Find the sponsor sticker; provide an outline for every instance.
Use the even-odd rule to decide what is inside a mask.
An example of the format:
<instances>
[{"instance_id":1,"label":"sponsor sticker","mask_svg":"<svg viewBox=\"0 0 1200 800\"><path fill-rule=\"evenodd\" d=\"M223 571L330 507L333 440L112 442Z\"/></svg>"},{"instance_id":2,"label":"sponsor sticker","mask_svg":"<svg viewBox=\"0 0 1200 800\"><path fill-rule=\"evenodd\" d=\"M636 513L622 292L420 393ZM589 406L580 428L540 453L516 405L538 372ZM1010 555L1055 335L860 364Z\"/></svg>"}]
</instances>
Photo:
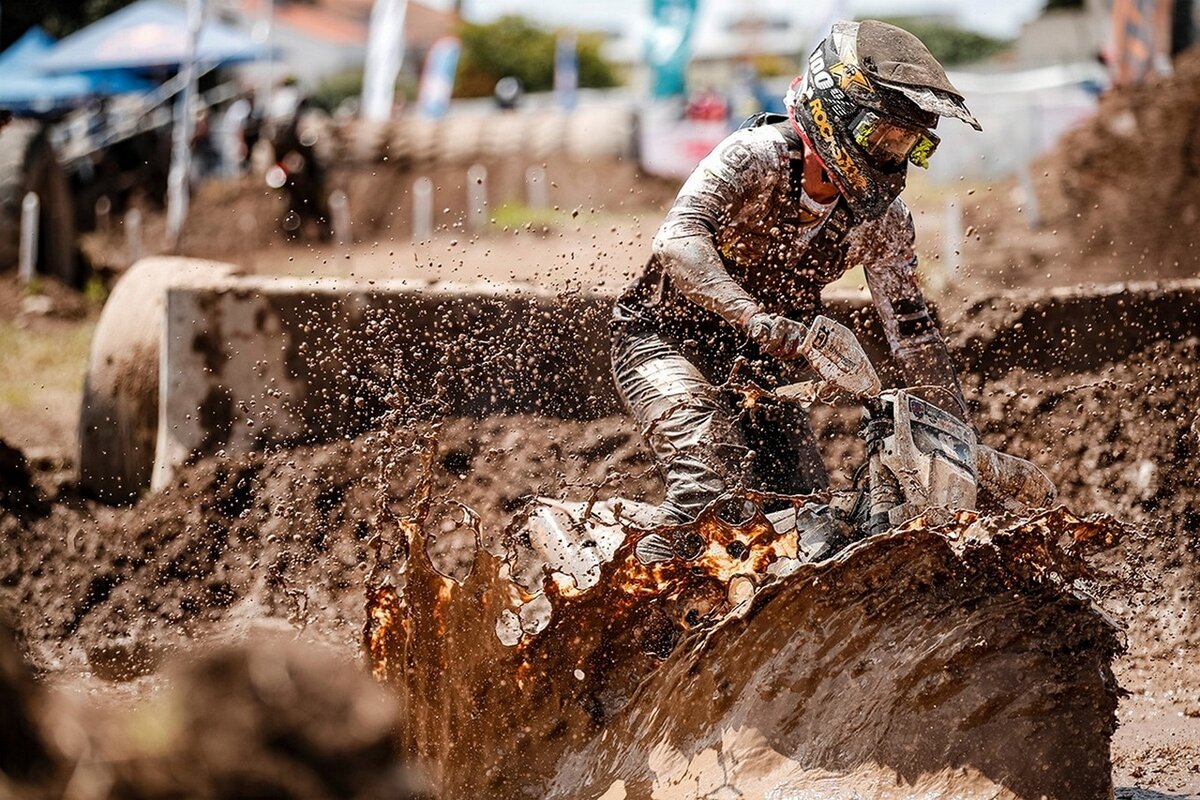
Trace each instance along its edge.
<instances>
[{"instance_id":1,"label":"sponsor sticker","mask_svg":"<svg viewBox=\"0 0 1200 800\"><path fill-rule=\"evenodd\" d=\"M833 154L834 160L840 170L856 188L865 189L867 185L867 180L851 156L836 138L830 119L820 98L814 97L808 101L808 107L820 136L828 146Z\"/></svg>"},{"instance_id":2,"label":"sponsor sticker","mask_svg":"<svg viewBox=\"0 0 1200 800\"><path fill-rule=\"evenodd\" d=\"M838 78L838 85L841 90L850 90L856 87L873 93L873 88L862 71L855 64L840 62L829 68L830 73Z\"/></svg>"}]
</instances>

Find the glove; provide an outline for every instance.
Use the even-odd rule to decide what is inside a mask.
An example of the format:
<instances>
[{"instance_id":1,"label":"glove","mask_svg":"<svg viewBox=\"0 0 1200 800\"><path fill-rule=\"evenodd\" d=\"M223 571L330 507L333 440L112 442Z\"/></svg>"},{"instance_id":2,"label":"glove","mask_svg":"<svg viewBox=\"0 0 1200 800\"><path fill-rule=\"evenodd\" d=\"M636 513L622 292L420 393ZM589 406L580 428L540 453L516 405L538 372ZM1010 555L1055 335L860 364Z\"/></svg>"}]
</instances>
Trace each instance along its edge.
<instances>
[{"instance_id":1,"label":"glove","mask_svg":"<svg viewBox=\"0 0 1200 800\"><path fill-rule=\"evenodd\" d=\"M763 312L759 312L752 316L747 326L747 333L750 339L757 343L764 353L782 360L794 360L801 357L800 349L808 333L807 326L780 315Z\"/></svg>"},{"instance_id":2,"label":"glove","mask_svg":"<svg viewBox=\"0 0 1200 800\"><path fill-rule=\"evenodd\" d=\"M706 545L704 539L694 531L677 531L669 536L660 533L652 532L639 539L635 546L635 555L643 565L647 565L676 558L686 561L694 560L704 552Z\"/></svg>"}]
</instances>

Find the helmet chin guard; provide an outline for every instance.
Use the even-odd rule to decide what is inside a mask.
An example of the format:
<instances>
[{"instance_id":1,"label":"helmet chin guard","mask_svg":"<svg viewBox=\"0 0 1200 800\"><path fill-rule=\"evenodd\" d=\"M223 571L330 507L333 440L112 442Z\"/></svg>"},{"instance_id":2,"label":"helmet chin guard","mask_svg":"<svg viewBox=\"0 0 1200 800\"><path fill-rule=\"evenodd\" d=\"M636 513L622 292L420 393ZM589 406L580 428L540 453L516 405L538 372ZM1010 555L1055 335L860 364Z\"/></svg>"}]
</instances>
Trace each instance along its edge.
<instances>
[{"instance_id":1,"label":"helmet chin guard","mask_svg":"<svg viewBox=\"0 0 1200 800\"><path fill-rule=\"evenodd\" d=\"M794 129L820 159L857 219L873 219L882 216L906 185L907 160L873 156L856 140L854 127L868 109L878 118L915 134L935 128L940 115L955 116L977 126L938 63L913 34L877 21L854 22L840 21L809 57L806 73L792 82L784 101ZM926 132L927 147L915 153L914 162L923 163L937 139ZM862 51L859 38L865 38L869 51ZM879 64L888 68L887 77L879 74Z\"/></svg>"}]
</instances>

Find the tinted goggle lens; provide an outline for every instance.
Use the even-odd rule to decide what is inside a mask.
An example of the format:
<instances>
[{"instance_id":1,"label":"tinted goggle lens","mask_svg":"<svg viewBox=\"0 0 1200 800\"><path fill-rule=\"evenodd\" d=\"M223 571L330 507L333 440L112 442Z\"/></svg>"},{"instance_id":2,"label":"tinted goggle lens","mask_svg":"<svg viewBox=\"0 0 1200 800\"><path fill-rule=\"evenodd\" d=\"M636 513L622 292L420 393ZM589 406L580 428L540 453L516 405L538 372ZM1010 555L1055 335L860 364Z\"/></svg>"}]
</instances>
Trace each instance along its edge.
<instances>
[{"instance_id":1,"label":"tinted goggle lens","mask_svg":"<svg viewBox=\"0 0 1200 800\"><path fill-rule=\"evenodd\" d=\"M853 125L853 133L856 143L870 156L884 163L900 164L907 160L922 168L927 168L929 160L941 140L930 131L898 125L870 111L859 114Z\"/></svg>"}]
</instances>

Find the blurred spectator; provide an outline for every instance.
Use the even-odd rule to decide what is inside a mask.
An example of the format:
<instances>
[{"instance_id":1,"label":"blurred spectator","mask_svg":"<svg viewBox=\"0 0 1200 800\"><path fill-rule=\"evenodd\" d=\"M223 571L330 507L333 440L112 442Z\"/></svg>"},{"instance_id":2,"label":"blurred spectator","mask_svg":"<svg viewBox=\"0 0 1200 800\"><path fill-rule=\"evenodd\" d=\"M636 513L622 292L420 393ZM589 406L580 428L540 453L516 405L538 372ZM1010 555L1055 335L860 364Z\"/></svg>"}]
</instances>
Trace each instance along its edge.
<instances>
[{"instance_id":1,"label":"blurred spectator","mask_svg":"<svg viewBox=\"0 0 1200 800\"><path fill-rule=\"evenodd\" d=\"M221 163L221 155L214 137L211 123L212 117L211 113L208 109L202 108L197 112L192 142L193 155L192 170L192 181L194 186L201 181L219 171Z\"/></svg>"},{"instance_id":2,"label":"blurred spectator","mask_svg":"<svg viewBox=\"0 0 1200 800\"><path fill-rule=\"evenodd\" d=\"M694 93L689 99L685 109L685 116L688 120L699 121L722 122L726 121L728 117L728 111L725 101L720 94L708 87L706 87Z\"/></svg>"},{"instance_id":3,"label":"blurred spectator","mask_svg":"<svg viewBox=\"0 0 1200 800\"><path fill-rule=\"evenodd\" d=\"M269 172L267 184L284 190L287 209L280 223L288 239L297 239L307 236L309 230L313 230L320 241L332 240L332 226L327 204L326 173L313 144L302 136L300 130L301 118L308 107L306 99L299 99L290 120L279 126L272 140L276 162Z\"/></svg>"},{"instance_id":4,"label":"blurred spectator","mask_svg":"<svg viewBox=\"0 0 1200 800\"><path fill-rule=\"evenodd\" d=\"M226 176L241 175L249 158L249 149L245 136L252 110L252 106L248 97L243 96L231 103L222 116L219 135L219 149L222 164L221 173Z\"/></svg>"}]
</instances>

